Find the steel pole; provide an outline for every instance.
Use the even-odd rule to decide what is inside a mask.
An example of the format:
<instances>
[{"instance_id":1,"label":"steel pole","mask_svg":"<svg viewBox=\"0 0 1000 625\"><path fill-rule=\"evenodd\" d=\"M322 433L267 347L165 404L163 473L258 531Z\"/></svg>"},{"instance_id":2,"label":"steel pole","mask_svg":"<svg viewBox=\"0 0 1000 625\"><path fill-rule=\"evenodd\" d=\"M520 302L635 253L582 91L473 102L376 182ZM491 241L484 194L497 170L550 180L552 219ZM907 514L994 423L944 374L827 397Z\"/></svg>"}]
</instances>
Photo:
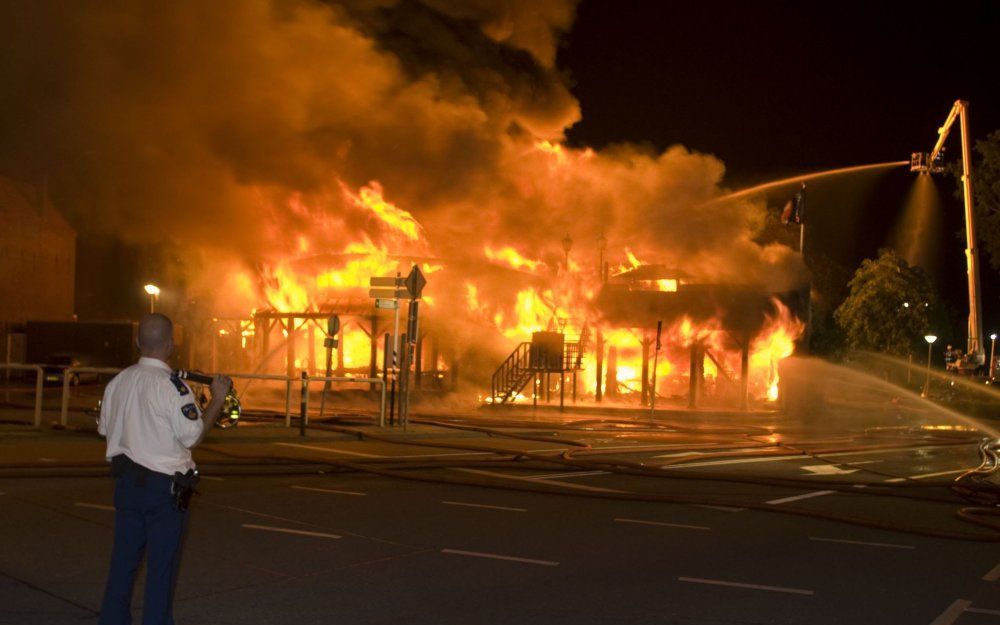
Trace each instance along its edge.
<instances>
[{"instance_id":1,"label":"steel pole","mask_svg":"<svg viewBox=\"0 0 1000 625\"><path fill-rule=\"evenodd\" d=\"M307 371L301 371L300 407L300 436L303 437L306 435L306 424L308 409L308 389L309 379Z\"/></svg>"},{"instance_id":2,"label":"steel pole","mask_svg":"<svg viewBox=\"0 0 1000 625\"><path fill-rule=\"evenodd\" d=\"M922 394L925 398L929 396L929 388L931 376L931 369L932 343L928 343L928 354L926 376L924 390Z\"/></svg>"},{"instance_id":3,"label":"steel pole","mask_svg":"<svg viewBox=\"0 0 1000 625\"><path fill-rule=\"evenodd\" d=\"M996 340L994 337L991 341L991 345L990 366L989 378L991 381L995 379L996 362L995 359L995 346Z\"/></svg>"},{"instance_id":4,"label":"steel pole","mask_svg":"<svg viewBox=\"0 0 1000 625\"><path fill-rule=\"evenodd\" d=\"M41 428L42 414L43 390L44 379L44 371L42 367L36 365L35 369L36 373L35 400L34 413L34 428Z\"/></svg>"}]
</instances>

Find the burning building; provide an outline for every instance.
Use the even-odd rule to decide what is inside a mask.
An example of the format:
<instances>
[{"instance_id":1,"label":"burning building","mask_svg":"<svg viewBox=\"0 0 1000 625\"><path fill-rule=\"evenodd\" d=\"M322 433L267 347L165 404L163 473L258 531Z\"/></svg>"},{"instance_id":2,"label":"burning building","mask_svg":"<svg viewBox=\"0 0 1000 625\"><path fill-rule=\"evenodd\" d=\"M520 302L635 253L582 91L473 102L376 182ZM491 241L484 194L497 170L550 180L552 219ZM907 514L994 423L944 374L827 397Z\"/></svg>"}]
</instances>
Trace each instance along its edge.
<instances>
[{"instance_id":1,"label":"burning building","mask_svg":"<svg viewBox=\"0 0 1000 625\"><path fill-rule=\"evenodd\" d=\"M807 278L800 256L785 247L757 243L765 206L745 198L718 203L725 168L717 158L674 145L662 151L626 143L595 149L567 145L566 130L580 121L580 108L556 59L557 43L572 25L575 3L567 0L501 2L252 1L63 7L64 19L52 21L43 8L27 2L1 8L5 21L25 26L0 43L0 54L26 62L5 67L3 77L18 101L4 100L1 114L23 120L0 141L4 162L31 162L43 153L52 164L51 178L74 203L75 215L141 245L170 247L161 286L183 292L177 316L202 337L191 358L205 367L276 370L324 368L322 318L336 312L347 321L334 368L365 375L382 360L384 323L366 298L368 280L420 265L429 279L422 310L421 365L433 378L486 397L491 377L509 354L538 331L557 331L584 346L577 375L582 395L642 396L643 347L651 327L663 320L667 346L706 345L705 378L739 377L727 353L750 332L749 364L752 395L767 394L772 360L792 349L801 307L783 313L770 296L798 290ZM672 396L691 360L666 349L656 366L658 393ZM618 276L637 269L637 258L679 270L664 277ZM754 324L738 324L743 301L754 301ZM667 298L644 309L652 285ZM614 346L614 380L607 384ZM598 361L606 383L597 385Z\"/></svg>"}]
</instances>

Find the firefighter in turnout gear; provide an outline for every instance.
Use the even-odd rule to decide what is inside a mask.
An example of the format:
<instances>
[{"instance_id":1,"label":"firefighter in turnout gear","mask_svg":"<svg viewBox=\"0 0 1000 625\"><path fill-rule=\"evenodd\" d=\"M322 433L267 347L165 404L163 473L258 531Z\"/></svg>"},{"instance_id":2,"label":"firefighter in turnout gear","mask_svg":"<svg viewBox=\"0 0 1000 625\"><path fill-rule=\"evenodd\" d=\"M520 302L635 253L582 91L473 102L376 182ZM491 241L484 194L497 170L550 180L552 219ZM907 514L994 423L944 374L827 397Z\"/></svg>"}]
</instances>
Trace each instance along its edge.
<instances>
[{"instance_id":1,"label":"firefighter in turnout gear","mask_svg":"<svg viewBox=\"0 0 1000 625\"><path fill-rule=\"evenodd\" d=\"M142 625L173 625L172 598L181 541L187 518L187 502L197 480L197 474L190 450L199 443L218 418L232 383L228 377L216 375L211 385L211 399L203 413L187 383L172 374L168 361L174 349L172 323L165 315L151 314L142 319L139 325L137 342L141 355L138 363L122 371L108 384L103 397L98 430L107 440L106 458L111 464L114 478L115 532L110 567L98 625L128 625L132 623L131 600L134 578L141 559L145 553L147 570Z\"/></svg>"}]
</instances>

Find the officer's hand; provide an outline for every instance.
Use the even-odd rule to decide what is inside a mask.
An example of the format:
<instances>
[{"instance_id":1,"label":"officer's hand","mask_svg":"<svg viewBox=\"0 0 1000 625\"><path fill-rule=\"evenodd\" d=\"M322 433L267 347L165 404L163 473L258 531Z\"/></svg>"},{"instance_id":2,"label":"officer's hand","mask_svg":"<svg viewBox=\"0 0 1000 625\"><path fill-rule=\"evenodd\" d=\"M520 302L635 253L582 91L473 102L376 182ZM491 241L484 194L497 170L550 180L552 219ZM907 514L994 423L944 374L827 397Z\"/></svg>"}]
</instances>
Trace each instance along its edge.
<instances>
[{"instance_id":1,"label":"officer's hand","mask_svg":"<svg viewBox=\"0 0 1000 625\"><path fill-rule=\"evenodd\" d=\"M211 384L211 393L213 398L218 397L223 397L228 394L228 393L232 387L232 381L229 377L216 373Z\"/></svg>"}]
</instances>

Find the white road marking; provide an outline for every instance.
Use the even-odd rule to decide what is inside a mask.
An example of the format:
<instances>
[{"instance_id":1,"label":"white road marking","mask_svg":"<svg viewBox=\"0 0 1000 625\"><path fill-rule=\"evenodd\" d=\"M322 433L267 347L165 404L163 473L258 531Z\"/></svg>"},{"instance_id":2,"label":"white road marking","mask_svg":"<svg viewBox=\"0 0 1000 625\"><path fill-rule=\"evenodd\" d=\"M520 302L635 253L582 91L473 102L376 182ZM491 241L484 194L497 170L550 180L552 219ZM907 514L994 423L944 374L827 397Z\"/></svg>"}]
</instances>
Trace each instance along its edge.
<instances>
[{"instance_id":1,"label":"white road marking","mask_svg":"<svg viewBox=\"0 0 1000 625\"><path fill-rule=\"evenodd\" d=\"M200 475L200 478L203 479L213 481L224 481L224 478L215 476Z\"/></svg>"},{"instance_id":2,"label":"white road marking","mask_svg":"<svg viewBox=\"0 0 1000 625\"><path fill-rule=\"evenodd\" d=\"M999 564L981 578L985 581L989 581L991 582L1000 580L1000 564Z\"/></svg>"},{"instance_id":3,"label":"white road marking","mask_svg":"<svg viewBox=\"0 0 1000 625\"><path fill-rule=\"evenodd\" d=\"M902 549L915 549L915 546L908 545L874 542L859 541L843 539L826 538L820 537L809 537L809 540L816 541L867 546Z\"/></svg>"},{"instance_id":4,"label":"white road marking","mask_svg":"<svg viewBox=\"0 0 1000 625\"><path fill-rule=\"evenodd\" d=\"M543 560L517 557L486 553L451 549L446 548L441 550L441 553L456 555L462 555L467 556L518 562L548 566L558 566L559 562Z\"/></svg>"},{"instance_id":5,"label":"white road marking","mask_svg":"<svg viewBox=\"0 0 1000 625\"><path fill-rule=\"evenodd\" d=\"M636 519L620 518L616 518L613 520L617 522L659 526L672 527L677 528L699 530L710 530L711 528L704 526L671 523Z\"/></svg>"},{"instance_id":6,"label":"white road marking","mask_svg":"<svg viewBox=\"0 0 1000 625\"><path fill-rule=\"evenodd\" d=\"M695 462L659 466L663 470L710 466L747 463L774 462L797 460L807 460L811 458L803 453L776 456L740 458L722 460ZM919 448L903 448L881 449L862 451L840 452L826 453L818 452L815 454L825 458L847 456L855 456L885 454L918 451L927 447Z\"/></svg>"},{"instance_id":7,"label":"white road marking","mask_svg":"<svg viewBox=\"0 0 1000 625\"><path fill-rule=\"evenodd\" d=\"M835 465L811 465L799 467L808 472L810 475L819 476L841 475L853 473L859 471L859 469L842 469Z\"/></svg>"},{"instance_id":8,"label":"white road marking","mask_svg":"<svg viewBox=\"0 0 1000 625\"><path fill-rule=\"evenodd\" d=\"M722 511L729 512L739 512L746 511L746 508L738 507L725 506L704 504L691 504L692 506Z\"/></svg>"},{"instance_id":9,"label":"white road marking","mask_svg":"<svg viewBox=\"0 0 1000 625\"><path fill-rule=\"evenodd\" d=\"M971 605L971 601L959 599L954 602L940 615L929 624L931 625L952 625Z\"/></svg>"},{"instance_id":10,"label":"white road marking","mask_svg":"<svg viewBox=\"0 0 1000 625\"><path fill-rule=\"evenodd\" d=\"M371 454L360 452L355 452L332 448L309 445L291 443L275 442L274 445L288 447L307 449L317 451L321 451L329 453L336 453L353 456L372 458L381 458L385 456L375 454Z\"/></svg>"},{"instance_id":11,"label":"white road marking","mask_svg":"<svg viewBox=\"0 0 1000 625\"><path fill-rule=\"evenodd\" d=\"M913 480L930 478L966 472L969 469L959 469L954 470L939 472L913 475L908 477L892 478L885 480L886 483L896 483L903 482L909 479Z\"/></svg>"},{"instance_id":12,"label":"white road marking","mask_svg":"<svg viewBox=\"0 0 1000 625\"><path fill-rule=\"evenodd\" d=\"M521 508L472 503L449 501L441 501L442 504L456 506L490 509L506 511L523 512L527 512L527 509Z\"/></svg>"},{"instance_id":13,"label":"white road marking","mask_svg":"<svg viewBox=\"0 0 1000 625\"><path fill-rule=\"evenodd\" d=\"M327 533L315 532L285 528L268 526L253 524L242 524L243 528L274 532L277 533L284 533L298 535L335 539L341 539L340 535Z\"/></svg>"},{"instance_id":14,"label":"white road marking","mask_svg":"<svg viewBox=\"0 0 1000 625\"><path fill-rule=\"evenodd\" d=\"M349 451L337 448L291 443L275 442L274 445L289 447L306 449L331 453L337 453L359 457L374 458L437 458L457 456L487 456L513 454L517 451L497 449L497 452L451 452L427 454L416 454L386 455ZM561 451L568 449L564 447L559 449L529 450L531 453L535 453Z\"/></svg>"},{"instance_id":15,"label":"white road marking","mask_svg":"<svg viewBox=\"0 0 1000 625\"><path fill-rule=\"evenodd\" d=\"M991 615L1000 616L1000 610L995 610L979 608L969 607L965 609L965 612Z\"/></svg>"},{"instance_id":16,"label":"white road marking","mask_svg":"<svg viewBox=\"0 0 1000 625\"><path fill-rule=\"evenodd\" d=\"M318 492L356 496L367 496L367 493L362 492L339 490L293 485L290 488L298 490Z\"/></svg>"},{"instance_id":17,"label":"white road marking","mask_svg":"<svg viewBox=\"0 0 1000 625\"><path fill-rule=\"evenodd\" d=\"M625 491L595 487L591 486L561 482L554 480L547 480L538 478L530 479L524 477L477 469L459 468L451 468L451 470L502 478L533 483L543 483L567 488L599 492L610 492L621 493Z\"/></svg>"},{"instance_id":18,"label":"white road marking","mask_svg":"<svg viewBox=\"0 0 1000 625\"><path fill-rule=\"evenodd\" d=\"M814 591L803 589L754 584L705 579L699 578L679 577L678 581L742 588L795 594L814 595Z\"/></svg>"},{"instance_id":19,"label":"white road marking","mask_svg":"<svg viewBox=\"0 0 1000 625\"><path fill-rule=\"evenodd\" d=\"M584 472L573 472L557 474L541 474L529 476L524 476L524 479L538 480L580 477L611 474L607 471L586 471Z\"/></svg>"},{"instance_id":20,"label":"white road marking","mask_svg":"<svg viewBox=\"0 0 1000 625\"><path fill-rule=\"evenodd\" d=\"M115 507L111 506L79 502L73 504L78 507L89 508L110 511L115 511Z\"/></svg>"},{"instance_id":21,"label":"white road marking","mask_svg":"<svg viewBox=\"0 0 1000 625\"><path fill-rule=\"evenodd\" d=\"M832 494L837 491L827 490L820 491L816 491L799 495L781 498L767 501L766 503L770 505L778 505L791 502Z\"/></svg>"}]
</instances>

